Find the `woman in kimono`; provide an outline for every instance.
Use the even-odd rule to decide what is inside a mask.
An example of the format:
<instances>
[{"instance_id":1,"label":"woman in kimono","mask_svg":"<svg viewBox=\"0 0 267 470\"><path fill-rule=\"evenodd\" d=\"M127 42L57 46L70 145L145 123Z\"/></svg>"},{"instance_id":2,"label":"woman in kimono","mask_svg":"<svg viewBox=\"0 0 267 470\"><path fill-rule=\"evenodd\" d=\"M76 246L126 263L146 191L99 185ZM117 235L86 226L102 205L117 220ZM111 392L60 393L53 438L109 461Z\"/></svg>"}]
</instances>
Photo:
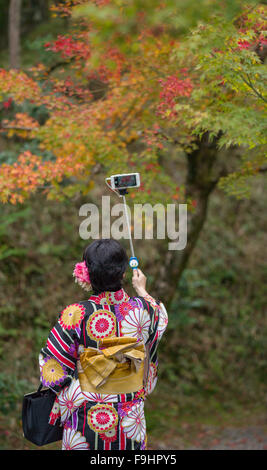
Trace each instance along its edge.
<instances>
[{"instance_id":1,"label":"woman in kimono","mask_svg":"<svg viewBox=\"0 0 267 470\"><path fill-rule=\"evenodd\" d=\"M168 318L163 304L158 302L146 292L146 278L140 269L133 269L132 284L138 296L130 298L123 288L122 283L128 263L126 252L116 240L104 239L92 242L85 250L82 263L76 264L74 272L75 280L86 290L92 289L93 293L88 300L76 302L64 308L39 355L40 374L43 385L53 390L57 394L50 416L50 424L62 423L63 429L62 450L146 450L146 424L144 412L144 400L153 390L157 380L157 346L167 326Z\"/></svg>"}]
</instances>

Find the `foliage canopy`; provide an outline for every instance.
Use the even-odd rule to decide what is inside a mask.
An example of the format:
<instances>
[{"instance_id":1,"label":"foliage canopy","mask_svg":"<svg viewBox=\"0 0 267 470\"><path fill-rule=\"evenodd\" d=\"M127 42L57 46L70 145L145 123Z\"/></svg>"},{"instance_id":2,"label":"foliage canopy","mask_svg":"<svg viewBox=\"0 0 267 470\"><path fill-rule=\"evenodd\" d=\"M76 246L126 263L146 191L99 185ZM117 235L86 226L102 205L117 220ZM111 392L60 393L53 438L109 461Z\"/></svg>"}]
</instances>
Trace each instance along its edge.
<instances>
[{"instance_id":1,"label":"foliage canopy","mask_svg":"<svg viewBox=\"0 0 267 470\"><path fill-rule=\"evenodd\" d=\"M2 202L20 203L37 190L44 191L49 198L65 199L80 191L85 194L92 188L95 170L99 167L107 174L131 169L145 173L146 178L141 189L142 201L148 194L158 200L184 202L186 197L183 185L178 186L176 178L166 164L170 159L179 160L186 154L193 153L204 135L220 149L240 149L239 158L234 157L223 163L227 169L218 183L229 193L244 197L249 195L251 178L265 170L266 154L266 68L264 63L266 51L266 6L254 1L247 5L240 1L191 1L186 2L167 0L163 2L131 0L90 1L77 0L57 2L51 6L53 16L68 16L70 24L67 33L45 44L46 53L54 56L53 66L40 63L26 70L0 70L0 97L4 114L1 131L6 137L33 143L34 151L28 148L17 155L15 161L2 163L0 177L0 197ZM188 198L189 205L195 203Z\"/></svg>"}]
</instances>

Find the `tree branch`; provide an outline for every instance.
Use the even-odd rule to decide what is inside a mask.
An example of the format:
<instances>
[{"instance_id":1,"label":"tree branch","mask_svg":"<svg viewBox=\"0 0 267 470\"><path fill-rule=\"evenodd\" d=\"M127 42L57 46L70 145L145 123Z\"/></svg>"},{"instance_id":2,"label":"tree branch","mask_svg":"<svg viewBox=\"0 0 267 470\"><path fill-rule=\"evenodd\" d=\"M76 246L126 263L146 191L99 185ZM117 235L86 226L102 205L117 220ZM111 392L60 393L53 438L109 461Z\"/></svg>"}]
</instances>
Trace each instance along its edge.
<instances>
[{"instance_id":1,"label":"tree branch","mask_svg":"<svg viewBox=\"0 0 267 470\"><path fill-rule=\"evenodd\" d=\"M247 81L245 78L241 73L240 75L241 79L246 83L246 85L250 87L254 92L257 96L265 102L267 102L267 99L256 89L251 81L251 80L248 74L247 75Z\"/></svg>"},{"instance_id":2,"label":"tree branch","mask_svg":"<svg viewBox=\"0 0 267 470\"><path fill-rule=\"evenodd\" d=\"M5 130L7 129L7 130L11 129L9 130L13 130L30 131L37 129L35 128L24 127L12 126L5 126L1 125L1 128Z\"/></svg>"}]
</instances>

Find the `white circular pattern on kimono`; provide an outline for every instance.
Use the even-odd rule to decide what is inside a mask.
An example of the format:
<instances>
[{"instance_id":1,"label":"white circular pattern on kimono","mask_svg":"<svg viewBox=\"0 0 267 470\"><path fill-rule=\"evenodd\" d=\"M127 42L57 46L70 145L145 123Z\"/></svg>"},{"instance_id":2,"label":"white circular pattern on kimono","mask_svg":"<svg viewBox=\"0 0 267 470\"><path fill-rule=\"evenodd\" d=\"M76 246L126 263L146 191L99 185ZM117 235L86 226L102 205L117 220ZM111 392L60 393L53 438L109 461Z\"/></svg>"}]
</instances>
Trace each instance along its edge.
<instances>
[{"instance_id":1,"label":"white circular pattern on kimono","mask_svg":"<svg viewBox=\"0 0 267 470\"><path fill-rule=\"evenodd\" d=\"M163 303L160 303L159 310L159 321L158 325L159 339L161 338L163 334L167 327L168 323L168 315L165 307Z\"/></svg>"},{"instance_id":2,"label":"white circular pattern on kimono","mask_svg":"<svg viewBox=\"0 0 267 470\"><path fill-rule=\"evenodd\" d=\"M135 440L139 442L144 440L146 436L146 424L144 412L144 405L143 400L142 402L135 404L127 414L127 415L122 418L121 423L123 430L127 437L127 438Z\"/></svg>"},{"instance_id":3,"label":"white circular pattern on kimono","mask_svg":"<svg viewBox=\"0 0 267 470\"><path fill-rule=\"evenodd\" d=\"M100 294L98 295L100 296L95 296L97 300L96 302L97 304L101 304L103 307L106 303L107 305L107 300L104 292Z\"/></svg>"},{"instance_id":4,"label":"white circular pattern on kimono","mask_svg":"<svg viewBox=\"0 0 267 470\"><path fill-rule=\"evenodd\" d=\"M109 305L123 303L121 302L126 302L129 298L128 293L127 295L123 288L119 290L114 292L108 291L105 292L105 294L107 302Z\"/></svg>"},{"instance_id":5,"label":"white circular pattern on kimono","mask_svg":"<svg viewBox=\"0 0 267 470\"><path fill-rule=\"evenodd\" d=\"M96 432L106 432L110 430L116 426L118 422L118 415L116 409L112 405L104 404L98 404L90 408L88 412L88 426Z\"/></svg>"},{"instance_id":6,"label":"white circular pattern on kimono","mask_svg":"<svg viewBox=\"0 0 267 470\"><path fill-rule=\"evenodd\" d=\"M44 357L43 354L40 353L39 356L39 364L41 368L45 363Z\"/></svg>"},{"instance_id":7,"label":"white circular pattern on kimono","mask_svg":"<svg viewBox=\"0 0 267 470\"><path fill-rule=\"evenodd\" d=\"M86 450L89 448L89 444L86 442L86 438L78 431L76 431L70 428L68 428L63 431L62 448L62 450Z\"/></svg>"},{"instance_id":8,"label":"white circular pattern on kimono","mask_svg":"<svg viewBox=\"0 0 267 470\"><path fill-rule=\"evenodd\" d=\"M99 309L90 316L87 322L86 329L89 337L97 342L101 339L115 335L116 331L116 319L115 315L111 312L103 309Z\"/></svg>"},{"instance_id":9,"label":"white circular pattern on kimono","mask_svg":"<svg viewBox=\"0 0 267 470\"><path fill-rule=\"evenodd\" d=\"M127 336L136 337L142 339L145 343L149 336L150 317L146 309L140 308L135 308L131 309L121 322L121 331L123 336Z\"/></svg>"},{"instance_id":10,"label":"white circular pattern on kimono","mask_svg":"<svg viewBox=\"0 0 267 470\"><path fill-rule=\"evenodd\" d=\"M156 385L157 381L157 367L155 364L151 363L150 362L149 369L147 383L145 387L146 392L149 394L153 391Z\"/></svg>"},{"instance_id":11,"label":"white circular pattern on kimono","mask_svg":"<svg viewBox=\"0 0 267 470\"><path fill-rule=\"evenodd\" d=\"M61 417L61 423L65 422L70 416L85 400L85 398L81 390L80 384L79 380L73 379L70 385L66 387L59 393L58 397L60 409Z\"/></svg>"},{"instance_id":12,"label":"white circular pattern on kimono","mask_svg":"<svg viewBox=\"0 0 267 470\"><path fill-rule=\"evenodd\" d=\"M117 427L115 427L110 430L104 433L100 433L99 435L101 439L107 442L114 442L116 440L117 434Z\"/></svg>"},{"instance_id":13,"label":"white circular pattern on kimono","mask_svg":"<svg viewBox=\"0 0 267 470\"><path fill-rule=\"evenodd\" d=\"M90 401L97 402L107 402L105 403L114 402L118 402L118 395L116 394L102 394L98 393L90 392L83 391L84 398Z\"/></svg>"}]
</instances>

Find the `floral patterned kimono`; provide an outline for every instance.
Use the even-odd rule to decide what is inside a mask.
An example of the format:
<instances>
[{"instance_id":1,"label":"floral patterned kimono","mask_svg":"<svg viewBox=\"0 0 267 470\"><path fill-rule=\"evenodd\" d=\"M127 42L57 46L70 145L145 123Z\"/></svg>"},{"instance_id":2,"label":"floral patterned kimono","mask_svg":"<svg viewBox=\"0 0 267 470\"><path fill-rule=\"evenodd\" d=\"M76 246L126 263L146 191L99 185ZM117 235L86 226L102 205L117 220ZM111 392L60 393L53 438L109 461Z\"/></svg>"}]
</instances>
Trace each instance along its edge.
<instances>
[{"instance_id":1,"label":"floral patterned kimono","mask_svg":"<svg viewBox=\"0 0 267 470\"><path fill-rule=\"evenodd\" d=\"M157 380L157 347L169 321L163 303L157 303L151 296L130 298L123 289L114 292L104 292L97 296L93 295L87 300L69 305L61 313L57 323L50 333L46 345L41 351L39 357L41 380L44 386L51 388L56 394L56 399L50 415L50 424L61 422L63 429L62 450L127 450L146 449L146 425L144 411L144 402L147 395L153 391Z\"/></svg>"}]
</instances>

